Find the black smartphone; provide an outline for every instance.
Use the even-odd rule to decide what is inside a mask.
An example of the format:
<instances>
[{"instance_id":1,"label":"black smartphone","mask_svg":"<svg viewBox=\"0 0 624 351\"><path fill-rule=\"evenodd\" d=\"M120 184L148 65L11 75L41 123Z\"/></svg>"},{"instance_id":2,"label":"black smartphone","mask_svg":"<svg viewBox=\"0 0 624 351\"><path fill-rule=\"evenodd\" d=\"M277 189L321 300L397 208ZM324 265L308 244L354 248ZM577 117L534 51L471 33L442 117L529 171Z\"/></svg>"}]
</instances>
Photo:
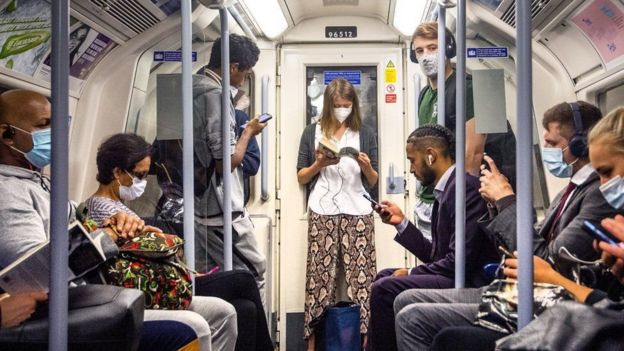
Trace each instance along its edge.
<instances>
[{"instance_id":1,"label":"black smartphone","mask_svg":"<svg viewBox=\"0 0 624 351\"><path fill-rule=\"evenodd\" d=\"M484 152L483 155L481 163L482 166L484 166L480 168L485 169L491 172L489 164L485 159L485 156L487 156L486 152L485 154Z\"/></svg>"},{"instance_id":2,"label":"black smartphone","mask_svg":"<svg viewBox=\"0 0 624 351\"><path fill-rule=\"evenodd\" d=\"M381 205L371 197L370 196L369 194L365 193L363 193L362 196L374 205L377 206L383 206Z\"/></svg>"},{"instance_id":3,"label":"black smartphone","mask_svg":"<svg viewBox=\"0 0 624 351\"><path fill-rule=\"evenodd\" d=\"M510 252L502 246L499 245L498 248L499 251L504 255L509 258L517 258L514 254Z\"/></svg>"},{"instance_id":4,"label":"black smartphone","mask_svg":"<svg viewBox=\"0 0 624 351\"><path fill-rule=\"evenodd\" d=\"M264 113L259 116L259 122L261 123L265 123L269 120L273 118L273 116L267 113Z\"/></svg>"},{"instance_id":5,"label":"black smartphone","mask_svg":"<svg viewBox=\"0 0 624 351\"><path fill-rule=\"evenodd\" d=\"M606 242L612 245L617 245L622 242L611 234L598 224L587 220L584 220L582 227L585 231L597 240Z\"/></svg>"},{"instance_id":6,"label":"black smartphone","mask_svg":"<svg viewBox=\"0 0 624 351\"><path fill-rule=\"evenodd\" d=\"M273 118L273 116L267 113L262 113L258 118L260 123L265 123L271 119ZM240 128L246 128L247 124L248 123L244 123Z\"/></svg>"}]
</instances>

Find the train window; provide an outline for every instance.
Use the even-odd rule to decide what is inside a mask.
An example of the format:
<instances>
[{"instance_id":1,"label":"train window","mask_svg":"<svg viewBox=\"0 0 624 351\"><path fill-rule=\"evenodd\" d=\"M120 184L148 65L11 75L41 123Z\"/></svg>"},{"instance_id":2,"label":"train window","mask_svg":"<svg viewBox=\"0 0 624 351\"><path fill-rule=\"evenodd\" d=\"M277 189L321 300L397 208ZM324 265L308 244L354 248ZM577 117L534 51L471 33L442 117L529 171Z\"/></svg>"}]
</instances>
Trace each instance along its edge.
<instances>
[{"instance_id":1,"label":"train window","mask_svg":"<svg viewBox=\"0 0 624 351\"><path fill-rule=\"evenodd\" d=\"M622 85L616 86L598 95L598 103L601 111L605 114L622 105L622 101L624 101L624 84Z\"/></svg>"}]
</instances>

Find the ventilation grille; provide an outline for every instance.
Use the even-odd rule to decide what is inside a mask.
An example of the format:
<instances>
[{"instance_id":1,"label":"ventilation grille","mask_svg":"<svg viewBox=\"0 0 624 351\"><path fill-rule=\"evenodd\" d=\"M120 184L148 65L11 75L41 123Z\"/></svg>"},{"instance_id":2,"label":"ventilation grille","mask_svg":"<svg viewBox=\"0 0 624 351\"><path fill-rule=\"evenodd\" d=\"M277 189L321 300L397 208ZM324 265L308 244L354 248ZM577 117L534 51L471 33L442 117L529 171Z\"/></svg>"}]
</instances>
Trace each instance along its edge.
<instances>
[{"instance_id":1,"label":"ventilation grille","mask_svg":"<svg viewBox=\"0 0 624 351\"><path fill-rule=\"evenodd\" d=\"M552 0L531 0L531 17L532 21L536 19L542 12L544 10L549 6L547 6ZM507 9L503 14L501 18L504 22L515 28L516 26L516 1L514 1ZM519 0L522 1L527 1L525 0Z\"/></svg>"},{"instance_id":2,"label":"ventilation grille","mask_svg":"<svg viewBox=\"0 0 624 351\"><path fill-rule=\"evenodd\" d=\"M137 0L89 0L91 4L97 7L107 14L132 31L136 34L142 33L143 32L160 22L159 18L151 12L142 4Z\"/></svg>"}]
</instances>

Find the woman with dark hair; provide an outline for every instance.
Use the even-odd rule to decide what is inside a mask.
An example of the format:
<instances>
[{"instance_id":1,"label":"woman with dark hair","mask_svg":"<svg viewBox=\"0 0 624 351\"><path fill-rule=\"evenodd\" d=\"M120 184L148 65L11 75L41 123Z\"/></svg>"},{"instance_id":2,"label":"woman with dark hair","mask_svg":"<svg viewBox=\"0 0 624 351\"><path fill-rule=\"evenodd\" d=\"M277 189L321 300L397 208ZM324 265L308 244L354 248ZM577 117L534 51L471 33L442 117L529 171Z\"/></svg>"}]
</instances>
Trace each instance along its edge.
<instances>
[{"instance_id":1,"label":"woman with dark hair","mask_svg":"<svg viewBox=\"0 0 624 351\"><path fill-rule=\"evenodd\" d=\"M308 341L308 351L315 348L314 333L309 323L321 315L328 306L336 302L336 286L348 285L347 294L349 299L361 305L361 316L360 333L365 336L368 331L370 287L376 273L376 263L374 239L374 223L371 205L362 195L376 196L374 190L378 180L377 165L377 144L374 132L362 124L358 96L352 84L345 79L337 78L325 88L323 109L319 122L307 125L301 138L297 168L297 176L300 184L307 185L310 192L308 203L309 210L308 245L304 319L305 327L305 337ZM335 148L349 152L329 153L321 144L334 143ZM344 281L339 281L336 274L340 267L344 272Z\"/></svg>"},{"instance_id":2,"label":"woman with dark hair","mask_svg":"<svg viewBox=\"0 0 624 351\"><path fill-rule=\"evenodd\" d=\"M271 350L272 345L263 308L258 290L252 275L244 270L213 274L209 277L197 277L196 282L196 292L205 296L194 296L189 309L198 313L204 317L212 330L213 350ZM100 184L98 190L85 202L91 218L100 226L106 218L111 217L107 213L123 211L138 216L122 202L131 201L141 196L146 186L146 179L151 163L152 146L140 136L128 133L114 135L101 144L97 154L97 179ZM167 316L172 312L190 312L182 311L146 310L146 318L165 319L174 319ZM231 319L238 325L230 325L219 319L223 315L222 311L232 309L240 317ZM157 227L144 226L143 232L160 231ZM219 338L219 333L223 335L219 344L214 338ZM232 334L225 330L226 327L235 330ZM239 338L235 337L239 329Z\"/></svg>"}]
</instances>

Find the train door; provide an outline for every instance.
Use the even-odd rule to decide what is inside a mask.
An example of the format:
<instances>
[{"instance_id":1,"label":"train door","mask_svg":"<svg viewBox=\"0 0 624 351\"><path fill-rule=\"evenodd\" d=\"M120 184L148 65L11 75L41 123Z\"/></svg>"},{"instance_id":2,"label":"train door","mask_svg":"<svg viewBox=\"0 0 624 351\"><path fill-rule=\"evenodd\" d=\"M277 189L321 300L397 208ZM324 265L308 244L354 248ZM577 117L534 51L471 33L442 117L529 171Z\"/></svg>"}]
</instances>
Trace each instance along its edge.
<instances>
[{"instance_id":1,"label":"train door","mask_svg":"<svg viewBox=\"0 0 624 351\"><path fill-rule=\"evenodd\" d=\"M286 45L281 49L279 71L280 75L279 128L279 178L278 191L280 218L280 343L290 350L301 349L307 246L307 199L305 187L298 184L296 170L299 142L306 124L313 123L322 110L322 94L326 85L336 76L346 77L356 87L360 101L363 122L376 132L379 149L379 174L378 193L380 198L397 202L408 213L403 189L406 163L404 149L406 136L404 112L402 48L397 45L358 44L354 45L328 46L306 45ZM392 240L395 233L394 227L383 224L375 215L375 227L377 270L389 267L404 267L407 263L406 251ZM390 172L395 176L388 180Z\"/></svg>"}]
</instances>

